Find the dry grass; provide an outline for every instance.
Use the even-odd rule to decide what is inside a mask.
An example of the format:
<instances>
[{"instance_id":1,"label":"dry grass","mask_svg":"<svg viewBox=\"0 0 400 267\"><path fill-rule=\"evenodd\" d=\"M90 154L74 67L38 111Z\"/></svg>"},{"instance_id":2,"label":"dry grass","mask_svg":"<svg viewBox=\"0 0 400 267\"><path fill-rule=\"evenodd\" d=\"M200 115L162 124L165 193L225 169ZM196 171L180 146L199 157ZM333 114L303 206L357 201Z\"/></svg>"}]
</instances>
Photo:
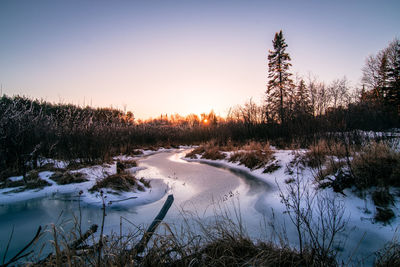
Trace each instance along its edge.
<instances>
[{"instance_id":1,"label":"dry grass","mask_svg":"<svg viewBox=\"0 0 400 267\"><path fill-rule=\"evenodd\" d=\"M205 146L202 145L192 150L191 152L187 153L185 157L190 158L197 158L197 155L200 155L204 153L205 151Z\"/></svg>"},{"instance_id":2,"label":"dry grass","mask_svg":"<svg viewBox=\"0 0 400 267\"><path fill-rule=\"evenodd\" d=\"M145 187L150 188L151 186L150 181L145 180L142 176L139 180Z\"/></svg>"},{"instance_id":3,"label":"dry grass","mask_svg":"<svg viewBox=\"0 0 400 267\"><path fill-rule=\"evenodd\" d=\"M223 150L214 142L211 141L201 145L190 152L186 154L186 157L191 158L197 158L197 154L201 156L201 158L214 160L223 159L225 158L225 154L224 154L219 151Z\"/></svg>"},{"instance_id":4,"label":"dry grass","mask_svg":"<svg viewBox=\"0 0 400 267\"><path fill-rule=\"evenodd\" d=\"M0 189L6 188L10 188L24 186L24 184L25 184L23 180L13 181L9 180L11 179L7 179L2 183L0 185Z\"/></svg>"},{"instance_id":5,"label":"dry grass","mask_svg":"<svg viewBox=\"0 0 400 267\"><path fill-rule=\"evenodd\" d=\"M393 242L389 242L389 243L385 245L385 247L376 253L376 259L374 265L376 267L400 266L400 245L397 240Z\"/></svg>"},{"instance_id":6,"label":"dry grass","mask_svg":"<svg viewBox=\"0 0 400 267\"><path fill-rule=\"evenodd\" d=\"M238 234L236 229L228 229L217 225L213 227L201 226L206 233L200 234L189 233L192 238L183 242L168 224L162 224L166 231L162 234L156 234L149 249L139 256L134 249L134 245L140 238L141 230L123 236L115 234L105 237L102 244L102 253L100 261L102 266L335 266L334 259L317 260L309 249L302 254L288 246L281 247L270 242L254 241L242 234ZM78 250L70 246L80 235L77 229L71 230L75 233L65 233L60 227L54 230L52 244L55 252L43 260L29 265L31 266L98 266L99 261L97 257L98 243L94 238L89 238L89 242L84 241ZM226 226L232 224L225 221ZM89 245L92 241L95 245Z\"/></svg>"},{"instance_id":7,"label":"dry grass","mask_svg":"<svg viewBox=\"0 0 400 267\"><path fill-rule=\"evenodd\" d=\"M137 167L137 162L134 160L122 160L124 161L119 160L116 162L116 166L117 172L118 174L123 172L125 170L130 168Z\"/></svg>"},{"instance_id":8,"label":"dry grass","mask_svg":"<svg viewBox=\"0 0 400 267\"><path fill-rule=\"evenodd\" d=\"M144 191L143 187L137 183L137 179L131 174L126 172L123 172L123 173L111 175L104 178L96 181L96 183L93 187L88 190L91 192L98 191L102 189L103 188L108 188L113 189L117 191L121 191L128 192L137 189L140 191Z\"/></svg>"},{"instance_id":9,"label":"dry grass","mask_svg":"<svg viewBox=\"0 0 400 267\"><path fill-rule=\"evenodd\" d=\"M327 156L334 156L338 158L342 158L346 157L346 149L344 144L338 142L332 141L329 142L324 139L320 139L316 144L310 146L308 151L305 154L303 158L305 164L313 168L318 167L323 165L326 161Z\"/></svg>"},{"instance_id":10,"label":"dry grass","mask_svg":"<svg viewBox=\"0 0 400 267\"><path fill-rule=\"evenodd\" d=\"M393 210L387 207L376 207L376 212L374 216L374 219L379 222L387 223L388 222L393 218L394 218L395 214L394 214Z\"/></svg>"},{"instance_id":11,"label":"dry grass","mask_svg":"<svg viewBox=\"0 0 400 267\"><path fill-rule=\"evenodd\" d=\"M186 154L186 157L191 158L197 158L199 154L201 158L215 160L219 160L227 157L220 151L235 151L231 155L229 159L230 162L238 162L242 164L251 169L255 169L263 167L271 161L273 153L268 142L264 143L252 141L242 146L235 146L232 142L228 141L226 145L219 145L215 142L210 141L194 149L190 152ZM266 171L273 171L281 167L273 165Z\"/></svg>"},{"instance_id":12,"label":"dry grass","mask_svg":"<svg viewBox=\"0 0 400 267\"><path fill-rule=\"evenodd\" d=\"M244 145L240 148L241 150L250 151L269 151L271 150L269 142L264 142L266 143L251 141L250 142Z\"/></svg>"},{"instance_id":13,"label":"dry grass","mask_svg":"<svg viewBox=\"0 0 400 267\"><path fill-rule=\"evenodd\" d=\"M39 176L39 172L35 170L31 170L33 171L28 172L25 177L25 182L24 180L12 181L8 179L0 185L0 188L21 187L13 191L16 192L20 192L31 189L39 189L52 185L46 181L41 179Z\"/></svg>"},{"instance_id":14,"label":"dry grass","mask_svg":"<svg viewBox=\"0 0 400 267\"><path fill-rule=\"evenodd\" d=\"M326 177L331 175L336 176L336 175L340 169L341 170L345 165L345 162L341 161L336 161L332 159L333 160L329 160L325 165L324 168L321 169L316 173L315 178L317 181L321 181L325 179Z\"/></svg>"},{"instance_id":15,"label":"dry grass","mask_svg":"<svg viewBox=\"0 0 400 267\"><path fill-rule=\"evenodd\" d=\"M143 151L139 149L135 149L131 151L130 151L129 155L142 155L143 153Z\"/></svg>"},{"instance_id":16,"label":"dry grass","mask_svg":"<svg viewBox=\"0 0 400 267\"><path fill-rule=\"evenodd\" d=\"M251 169L257 169L263 167L267 164L269 163L272 158L272 155L268 153L259 150L257 151L244 152L242 151L234 152L229 159L229 161L234 162L238 162Z\"/></svg>"},{"instance_id":17,"label":"dry grass","mask_svg":"<svg viewBox=\"0 0 400 267\"><path fill-rule=\"evenodd\" d=\"M251 169L257 169L266 166L273 158L273 152L270 147L269 143L264 143L266 144L255 142L251 142L243 146L242 146L240 151L237 151L232 154L229 159L230 162L239 162L247 167ZM271 167L271 170L276 169L276 165L275 167Z\"/></svg>"},{"instance_id":18,"label":"dry grass","mask_svg":"<svg viewBox=\"0 0 400 267\"><path fill-rule=\"evenodd\" d=\"M374 203L376 206L385 207L389 206L394 204L394 198L387 188L377 188L372 194L372 199Z\"/></svg>"},{"instance_id":19,"label":"dry grass","mask_svg":"<svg viewBox=\"0 0 400 267\"><path fill-rule=\"evenodd\" d=\"M29 172L28 172L26 176L26 180L25 189L33 189L42 188L50 185L47 181L40 179L39 174L37 171L33 170Z\"/></svg>"},{"instance_id":20,"label":"dry grass","mask_svg":"<svg viewBox=\"0 0 400 267\"><path fill-rule=\"evenodd\" d=\"M140 266L307 266L308 262L306 257L301 257L298 252L288 247L279 247L271 243L265 243L263 242L255 243L248 238L241 236L235 237L229 233L225 233L221 236L212 241L197 247L191 247L191 252L187 254L181 249L185 248L180 244L170 243L168 248L153 247L143 259ZM174 250L183 254L181 258L177 259L171 255L173 253L168 254L168 250ZM163 244L169 244L164 240Z\"/></svg>"},{"instance_id":21,"label":"dry grass","mask_svg":"<svg viewBox=\"0 0 400 267\"><path fill-rule=\"evenodd\" d=\"M264 173L272 173L281 168L282 166L280 165L276 162L272 162L272 163L267 165L263 172Z\"/></svg>"},{"instance_id":22,"label":"dry grass","mask_svg":"<svg viewBox=\"0 0 400 267\"><path fill-rule=\"evenodd\" d=\"M226 157L225 154L221 153L219 149L219 147L208 147L205 151L202 156L202 158L207 159L213 160L217 160L224 159Z\"/></svg>"},{"instance_id":23,"label":"dry grass","mask_svg":"<svg viewBox=\"0 0 400 267\"><path fill-rule=\"evenodd\" d=\"M355 155L351 163L351 166L355 181L355 186L360 189L364 189L373 186L381 186L379 187L391 186L400 187L400 153L391 147L387 143L379 142L381 143L371 142L364 147L359 153Z\"/></svg>"},{"instance_id":24,"label":"dry grass","mask_svg":"<svg viewBox=\"0 0 400 267\"><path fill-rule=\"evenodd\" d=\"M83 175L82 173L74 173L66 171L67 172L54 172L52 176L49 178L51 179L57 183L57 184L62 185L74 183L80 183L88 181Z\"/></svg>"}]
</instances>

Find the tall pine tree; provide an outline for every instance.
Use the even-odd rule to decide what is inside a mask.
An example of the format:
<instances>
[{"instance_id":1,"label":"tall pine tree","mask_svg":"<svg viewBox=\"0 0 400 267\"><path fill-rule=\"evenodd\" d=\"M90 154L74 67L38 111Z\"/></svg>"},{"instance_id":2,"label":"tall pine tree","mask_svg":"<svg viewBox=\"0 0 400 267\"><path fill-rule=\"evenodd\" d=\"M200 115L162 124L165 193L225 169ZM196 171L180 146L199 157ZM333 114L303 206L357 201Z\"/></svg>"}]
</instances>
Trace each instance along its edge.
<instances>
[{"instance_id":1,"label":"tall pine tree","mask_svg":"<svg viewBox=\"0 0 400 267\"><path fill-rule=\"evenodd\" d=\"M269 61L268 65L269 69L268 74L269 79L268 84L266 104L267 110L266 109L267 118L274 121L279 121L283 125L290 114L290 104L291 92L293 89L293 83L289 69L291 65L290 61L291 59L289 55L286 51L287 46L281 30L278 34L277 32L273 41L273 50L269 50L268 61Z\"/></svg>"}]
</instances>

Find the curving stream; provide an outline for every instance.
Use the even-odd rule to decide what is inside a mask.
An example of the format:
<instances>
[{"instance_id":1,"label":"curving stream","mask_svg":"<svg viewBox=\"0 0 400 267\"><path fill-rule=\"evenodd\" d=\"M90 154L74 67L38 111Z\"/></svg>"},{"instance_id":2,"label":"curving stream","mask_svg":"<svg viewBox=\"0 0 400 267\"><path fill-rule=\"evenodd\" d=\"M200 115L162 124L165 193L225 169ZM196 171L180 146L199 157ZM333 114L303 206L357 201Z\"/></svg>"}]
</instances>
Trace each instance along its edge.
<instances>
[{"instance_id":1,"label":"curving stream","mask_svg":"<svg viewBox=\"0 0 400 267\"><path fill-rule=\"evenodd\" d=\"M182 220L182 213L188 212L195 213L197 217L206 220L212 218L216 209L240 210L241 215L249 225L249 230L257 235L259 224L262 219L262 215L257 209L257 205L268 193L271 189L271 185L265 183L244 172L218 168L210 165L184 161L180 159L185 152L179 151L157 153L143 158L138 161L145 169L136 173L136 177L144 177L151 180L152 187L168 186L163 197L154 202L143 205L130 207L118 207L108 206L105 221L105 233L119 232L121 219L122 218L122 232L136 231L136 226L146 226L150 224L162 206L168 194L173 194L175 200L164 221L178 227ZM39 225L49 225L53 223L57 225L66 225L66 231L74 216L78 218L79 212L79 202L77 196L53 194L53 196L8 204L0 204L0 251L4 252L13 226L14 232L7 258L12 256L33 237ZM101 209L96 206L81 204L82 228L86 229L94 223L101 225ZM240 207L236 203L240 203Z\"/></svg>"},{"instance_id":2,"label":"curving stream","mask_svg":"<svg viewBox=\"0 0 400 267\"><path fill-rule=\"evenodd\" d=\"M106 210L105 229L106 234L123 232L136 231L137 226L145 227L150 224L161 208L168 194L173 193L175 200L164 221L178 229L182 223L184 214L188 213L205 222L213 220L216 212L228 212L230 217L234 220L241 218L244 226L250 236L256 240L274 238L273 233L267 224L274 217L275 223L278 228L284 225L282 217L283 206L280 202L274 182L268 183L264 182L244 171L228 169L216 163L206 164L185 161L180 159L186 151L176 150L174 151L158 153L139 159L139 165L146 168L137 172L135 176L150 179L153 189L158 188L164 189L157 201L137 206L108 206ZM97 206L79 203L77 196L55 194L49 197L8 204L0 204L0 250L3 254L13 227L14 231L7 258L11 257L32 238L38 226L54 223L58 225L65 225L66 231L71 227L71 221L74 216L78 218L80 204L83 232L94 223L101 225L102 210ZM346 247L347 253L352 253L352 249L360 245L358 253L364 257L381 248L388 238L380 236L378 230L371 230L365 238L362 231L353 232L353 236L342 235L342 238L347 240ZM286 233L291 243L296 244L297 240L295 229L286 221ZM359 219L355 218L350 224L350 228L359 224ZM49 232L42 242L51 238ZM48 245L44 252L52 249ZM371 262L372 258L366 261Z\"/></svg>"}]
</instances>

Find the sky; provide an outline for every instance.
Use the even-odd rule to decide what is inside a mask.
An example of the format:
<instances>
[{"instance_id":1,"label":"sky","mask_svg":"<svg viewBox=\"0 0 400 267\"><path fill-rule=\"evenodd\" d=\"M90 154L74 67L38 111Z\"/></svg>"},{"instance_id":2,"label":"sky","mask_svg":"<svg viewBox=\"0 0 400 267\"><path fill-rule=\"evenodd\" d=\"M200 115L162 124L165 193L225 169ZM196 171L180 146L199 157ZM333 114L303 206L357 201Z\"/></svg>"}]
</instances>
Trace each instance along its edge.
<instances>
[{"instance_id":1,"label":"sky","mask_svg":"<svg viewBox=\"0 0 400 267\"><path fill-rule=\"evenodd\" d=\"M289 1L215 0L189 1L122 1L0 0L0 82L2 93L12 96L17 94L53 102L116 108L132 111L136 118L156 117L162 114L199 114L213 109L218 115L225 116L230 107L244 103L251 98L261 103L266 89L268 69L267 55L276 31L282 30L288 46L287 50L292 58L292 73L304 76L311 74L328 83L337 78L347 77L353 86L360 86L361 71L366 57L386 47L389 42L400 35L400 1L341 0Z\"/></svg>"}]
</instances>

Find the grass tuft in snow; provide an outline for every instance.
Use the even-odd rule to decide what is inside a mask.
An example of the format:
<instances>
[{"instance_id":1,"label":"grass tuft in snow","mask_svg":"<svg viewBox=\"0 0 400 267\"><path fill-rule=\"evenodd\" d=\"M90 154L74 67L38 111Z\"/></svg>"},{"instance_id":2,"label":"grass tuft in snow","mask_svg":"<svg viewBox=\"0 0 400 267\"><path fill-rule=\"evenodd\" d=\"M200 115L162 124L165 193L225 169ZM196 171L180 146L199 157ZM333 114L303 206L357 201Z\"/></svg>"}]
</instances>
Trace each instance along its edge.
<instances>
[{"instance_id":1,"label":"grass tuft in snow","mask_svg":"<svg viewBox=\"0 0 400 267\"><path fill-rule=\"evenodd\" d=\"M121 172L123 173L119 173L108 176L102 179L97 180L96 183L93 187L89 189L90 192L99 191L104 188L109 188L118 191L128 192L136 189L140 191L145 191L144 187L140 184L138 184L137 180L131 173L127 172Z\"/></svg>"},{"instance_id":2,"label":"grass tuft in snow","mask_svg":"<svg viewBox=\"0 0 400 267\"><path fill-rule=\"evenodd\" d=\"M50 178L51 179L57 183L58 185L62 185L76 183L80 183L88 181L89 180L85 178L82 173L74 173L66 171L67 172L62 172L56 171L58 172L54 172Z\"/></svg>"}]
</instances>

